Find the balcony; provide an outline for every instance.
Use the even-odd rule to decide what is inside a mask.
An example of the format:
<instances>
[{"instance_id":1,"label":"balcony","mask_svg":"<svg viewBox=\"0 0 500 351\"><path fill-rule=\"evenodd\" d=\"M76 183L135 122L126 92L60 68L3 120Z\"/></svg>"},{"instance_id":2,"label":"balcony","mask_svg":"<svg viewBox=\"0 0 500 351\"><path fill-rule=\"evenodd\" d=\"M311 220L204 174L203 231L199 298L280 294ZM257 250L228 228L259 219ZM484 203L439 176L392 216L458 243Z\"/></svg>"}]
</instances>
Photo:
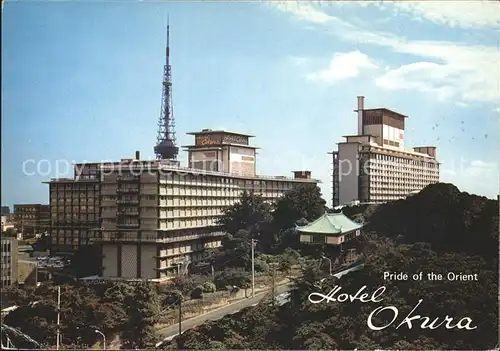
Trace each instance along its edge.
<instances>
[{"instance_id":1,"label":"balcony","mask_svg":"<svg viewBox=\"0 0 500 351\"><path fill-rule=\"evenodd\" d=\"M128 182L135 182L139 181L139 176L127 175L118 175L117 177L117 181Z\"/></svg>"},{"instance_id":2,"label":"balcony","mask_svg":"<svg viewBox=\"0 0 500 351\"><path fill-rule=\"evenodd\" d=\"M117 227L130 228L139 228L139 226L140 226L138 222L136 223L116 223Z\"/></svg>"},{"instance_id":3,"label":"balcony","mask_svg":"<svg viewBox=\"0 0 500 351\"><path fill-rule=\"evenodd\" d=\"M121 211L117 213L119 217L120 216L137 216L139 215L139 211Z\"/></svg>"},{"instance_id":4,"label":"balcony","mask_svg":"<svg viewBox=\"0 0 500 351\"><path fill-rule=\"evenodd\" d=\"M136 235L132 235L128 233L115 233L111 234L107 233L102 234L98 237L92 239L95 241L100 242L144 242L165 243L182 242L180 241L194 240L211 237L217 237L225 234L221 232L213 232L211 233L204 233L196 234L174 237L165 237L162 235L141 235L140 237ZM117 226L125 226L121 224L117 224ZM138 224L135 226L138 227Z\"/></svg>"},{"instance_id":5,"label":"balcony","mask_svg":"<svg viewBox=\"0 0 500 351\"><path fill-rule=\"evenodd\" d=\"M137 188L118 188L117 191L117 193L138 193L139 191L139 189Z\"/></svg>"},{"instance_id":6,"label":"balcony","mask_svg":"<svg viewBox=\"0 0 500 351\"><path fill-rule=\"evenodd\" d=\"M139 203L139 199L131 199L123 200L125 199L121 199L116 201L117 204L137 204Z\"/></svg>"}]
</instances>

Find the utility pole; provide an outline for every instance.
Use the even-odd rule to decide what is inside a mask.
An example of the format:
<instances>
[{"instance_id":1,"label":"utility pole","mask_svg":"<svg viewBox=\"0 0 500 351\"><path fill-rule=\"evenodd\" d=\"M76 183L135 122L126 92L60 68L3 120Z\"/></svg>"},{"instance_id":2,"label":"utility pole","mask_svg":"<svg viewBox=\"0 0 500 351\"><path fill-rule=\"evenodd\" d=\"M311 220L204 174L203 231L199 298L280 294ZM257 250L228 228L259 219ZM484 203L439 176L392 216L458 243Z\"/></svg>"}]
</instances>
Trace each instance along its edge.
<instances>
[{"instance_id":1,"label":"utility pole","mask_svg":"<svg viewBox=\"0 0 500 351\"><path fill-rule=\"evenodd\" d=\"M183 295L179 294L179 322L178 320L179 328L179 335L183 334L182 333L182 296Z\"/></svg>"},{"instance_id":2,"label":"utility pole","mask_svg":"<svg viewBox=\"0 0 500 351\"><path fill-rule=\"evenodd\" d=\"M276 264L273 263L272 266L272 285L271 290L272 294L271 299L272 297L272 305L275 306L276 287Z\"/></svg>"},{"instance_id":3,"label":"utility pole","mask_svg":"<svg viewBox=\"0 0 500 351\"><path fill-rule=\"evenodd\" d=\"M57 330L56 345L56 349L59 350L60 342L60 303L61 295L60 286L58 286L58 291L57 310Z\"/></svg>"},{"instance_id":4,"label":"utility pole","mask_svg":"<svg viewBox=\"0 0 500 351\"><path fill-rule=\"evenodd\" d=\"M255 267L254 262L255 264L254 255L254 248L255 242L253 238L251 240L251 250L252 268L252 297L256 296L255 295Z\"/></svg>"}]
</instances>

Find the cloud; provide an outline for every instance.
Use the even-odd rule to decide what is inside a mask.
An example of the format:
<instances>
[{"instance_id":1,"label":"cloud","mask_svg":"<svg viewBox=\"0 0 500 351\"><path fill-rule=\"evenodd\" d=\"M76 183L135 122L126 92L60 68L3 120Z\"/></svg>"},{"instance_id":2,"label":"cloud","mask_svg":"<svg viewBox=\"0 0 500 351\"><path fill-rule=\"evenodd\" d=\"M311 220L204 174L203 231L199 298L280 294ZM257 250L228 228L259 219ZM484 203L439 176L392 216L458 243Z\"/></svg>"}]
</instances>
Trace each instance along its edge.
<instances>
[{"instance_id":1,"label":"cloud","mask_svg":"<svg viewBox=\"0 0 500 351\"><path fill-rule=\"evenodd\" d=\"M352 52L335 54L331 60L328 68L317 72L310 73L306 75L307 79L314 81L318 81L330 83L333 83L341 80L358 76L363 69L374 69L379 67L372 62L367 55L358 51L354 51Z\"/></svg>"},{"instance_id":2,"label":"cloud","mask_svg":"<svg viewBox=\"0 0 500 351\"><path fill-rule=\"evenodd\" d=\"M500 50L495 46L472 45L456 42L430 41L409 41L405 38L389 33L380 32L358 27L324 12L327 6L320 8L314 3L309 3L302 5L290 2L288 6L276 7L278 10L287 12L302 20L315 23L322 29L348 42L388 48L395 52L413 55L422 59L409 65L392 68L376 79L375 84L380 87L391 90L402 89L431 93L441 100L453 99L457 102L495 102L500 101L499 75L500 71ZM441 2L441 7L451 7L451 5L444 6ZM383 4L379 6L391 6Z\"/></svg>"},{"instance_id":3,"label":"cloud","mask_svg":"<svg viewBox=\"0 0 500 351\"><path fill-rule=\"evenodd\" d=\"M471 161L470 165L464 169L464 175L468 177L481 178L487 178L491 177L496 176L498 177L499 171L499 167L498 163L494 162L485 162L481 160L475 160Z\"/></svg>"},{"instance_id":4,"label":"cloud","mask_svg":"<svg viewBox=\"0 0 500 351\"><path fill-rule=\"evenodd\" d=\"M416 19L423 20L427 20L439 24L443 24L450 27L471 28L489 28L500 27L500 2L496 1L477 1L459 1L447 4L439 1L426 1L412 2L408 1L393 3L390 4L395 7L398 12L404 12L412 14Z\"/></svg>"},{"instance_id":5,"label":"cloud","mask_svg":"<svg viewBox=\"0 0 500 351\"><path fill-rule=\"evenodd\" d=\"M288 1L284 1L282 2L272 2L271 5L277 9L283 12L287 12L292 14L301 20L305 20L310 22L319 23L323 23L331 21L333 17L315 8L312 4L303 2L301 3L297 1L296 2Z\"/></svg>"},{"instance_id":6,"label":"cloud","mask_svg":"<svg viewBox=\"0 0 500 351\"><path fill-rule=\"evenodd\" d=\"M412 64L404 65L394 70L390 70L375 80L375 84L379 87L393 90L397 89L406 90L414 90L422 92L434 93L441 101L453 96L454 92L446 83L448 73L446 67L432 62L418 62ZM439 80L434 79L438 76Z\"/></svg>"}]
</instances>

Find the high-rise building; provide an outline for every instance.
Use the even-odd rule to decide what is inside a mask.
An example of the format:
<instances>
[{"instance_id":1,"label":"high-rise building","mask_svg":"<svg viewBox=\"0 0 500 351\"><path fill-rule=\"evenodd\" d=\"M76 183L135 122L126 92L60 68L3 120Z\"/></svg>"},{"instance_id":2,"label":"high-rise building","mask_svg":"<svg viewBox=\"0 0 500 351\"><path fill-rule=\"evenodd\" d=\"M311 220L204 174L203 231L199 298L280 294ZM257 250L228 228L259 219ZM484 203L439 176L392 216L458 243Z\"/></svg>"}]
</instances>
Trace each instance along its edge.
<instances>
[{"instance_id":1,"label":"high-rise building","mask_svg":"<svg viewBox=\"0 0 500 351\"><path fill-rule=\"evenodd\" d=\"M28 235L33 235L42 233L46 231L50 228L50 205L38 204L14 204L14 220L16 229L25 236Z\"/></svg>"},{"instance_id":2,"label":"high-rise building","mask_svg":"<svg viewBox=\"0 0 500 351\"><path fill-rule=\"evenodd\" d=\"M18 243L16 238L2 236L1 239L1 280L2 288L17 284L18 278L18 272L17 268L18 260Z\"/></svg>"},{"instance_id":3,"label":"high-rise building","mask_svg":"<svg viewBox=\"0 0 500 351\"><path fill-rule=\"evenodd\" d=\"M345 136L345 141L338 144L338 150L331 152L333 156L333 181L332 198L333 206L349 204L353 202L370 203L382 203L405 198L413 192L418 191L430 184L439 182L439 164L436 158L436 146L426 146L414 147L410 149L405 147L405 124L406 116L386 108L364 109L364 97L359 96L357 111L358 122L358 134Z\"/></svg>"},{"instance_id":4,"label":"high-rise building","mask_svg":"<svg viewBox=\"0 0 500 351\"><path fill-rule=\"evenodd\" d=\"M75 179L53 180L49 182L51 190L53 251L74 250L80 245L92 242L102 247L102 276L106 278L165 280L177 274L179 269L186 270L189 263L200 258L204 249L220 246L223 233L216 222L224 209L237 201L245 189L262 195L267 201L275 201L288 190L299 184L316 184L309 171L296 171L294 178L259 176L255 174L255 154L250 157L248 151L257 149L248 145L248 140L239 145L247 135L222 131L215 131L221 138L218 145L212 144L211 148L221 147L201 161L201 153L215 150L204 150L201 139L197 139L193 145L186 148L193 167L185 168L168 160L142 161L138 152L135 159L125 159L119 162L103 164L75 165L79 167ZM243 139L223 138L228 135L237 136Z\"/></svg>"}]
</instances>

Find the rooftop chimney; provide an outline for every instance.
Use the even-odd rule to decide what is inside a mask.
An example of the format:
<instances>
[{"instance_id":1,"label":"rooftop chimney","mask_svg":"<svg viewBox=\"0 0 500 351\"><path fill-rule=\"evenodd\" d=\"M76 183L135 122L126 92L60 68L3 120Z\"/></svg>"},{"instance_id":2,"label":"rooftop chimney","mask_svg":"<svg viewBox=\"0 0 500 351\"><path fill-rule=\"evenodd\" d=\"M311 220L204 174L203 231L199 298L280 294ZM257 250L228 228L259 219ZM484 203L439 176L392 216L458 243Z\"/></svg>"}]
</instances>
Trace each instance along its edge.
<instances>
[{"instance_id":1,"label":"rooftop chimney","mask_svg":"<svg viewBox=\"0 0 500 351\"><path fill-rule=\"evenodd\" d=\"M136 160L140 160L140 151L136 151L135 154L135 158Z\"/></svg>"},{"instance_id":2,"label":"rooftop chimney","mask_svg":"<svg viewBox=\"0 0 500 351\"><path fill-rule=\"evenodd\" d=\"M356 110L358 114L358 135L362 135L363 133L363 120L364 100L364 96L358 96L357 99L357 110Z\"/></svg>"}]
</instances>

